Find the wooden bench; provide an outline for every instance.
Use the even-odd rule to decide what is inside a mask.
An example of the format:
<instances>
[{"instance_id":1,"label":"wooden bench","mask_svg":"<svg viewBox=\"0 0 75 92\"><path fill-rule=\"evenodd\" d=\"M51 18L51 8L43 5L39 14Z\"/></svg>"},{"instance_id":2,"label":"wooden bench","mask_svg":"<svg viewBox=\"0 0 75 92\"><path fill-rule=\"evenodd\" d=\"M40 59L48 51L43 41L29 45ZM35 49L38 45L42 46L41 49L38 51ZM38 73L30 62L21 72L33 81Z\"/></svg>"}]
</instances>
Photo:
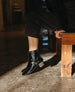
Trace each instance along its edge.
<instances>
[{"instance_id":1,"label":"wooden bench","mask_svg":"<svg viewBox=\"0 0 75 92\"><path fill-rule=\"evenodd\" d=\"M61 77L71 77L72 71L72 45L75 45L75 33L63 33L62 36L61 41L59 39L55 42L57 43L56 46L57 49L56 50L57 55L60 55L60 46L61 48ZM61 43L61 46L60 44Z\"/></svg>"}]
</instances>

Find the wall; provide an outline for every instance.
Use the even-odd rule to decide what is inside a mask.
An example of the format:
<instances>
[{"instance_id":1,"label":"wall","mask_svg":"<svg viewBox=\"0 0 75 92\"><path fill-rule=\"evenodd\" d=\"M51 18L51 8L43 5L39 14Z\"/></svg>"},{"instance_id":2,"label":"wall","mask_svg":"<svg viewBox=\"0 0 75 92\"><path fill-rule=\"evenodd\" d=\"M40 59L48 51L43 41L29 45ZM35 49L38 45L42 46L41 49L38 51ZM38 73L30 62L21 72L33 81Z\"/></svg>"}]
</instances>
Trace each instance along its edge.
<instances>
[{"instance_id":1,"label":"wall","mask_svg":"<svg viewBox=\"0 0 75 92\"><path fill-rule=\"evenodd\" d=\"M25 14L25 0L7 0L7 19L10 24L12 24L12 13L13 5L14 3L18 3L19 4L21 9L22 9L22 17L24 22L24 20L25 16L24 18Z\"/></svg>"},{"instance_id":2,"label":"wall","mask_svg":"<svg viewBox=\"0 0 75 92\"><path fill-rule=\"evenodd\" d=\"M3 17L2 6L2 0L0 0L0 31L3 30Z\"/></svg>"}]
</instances>

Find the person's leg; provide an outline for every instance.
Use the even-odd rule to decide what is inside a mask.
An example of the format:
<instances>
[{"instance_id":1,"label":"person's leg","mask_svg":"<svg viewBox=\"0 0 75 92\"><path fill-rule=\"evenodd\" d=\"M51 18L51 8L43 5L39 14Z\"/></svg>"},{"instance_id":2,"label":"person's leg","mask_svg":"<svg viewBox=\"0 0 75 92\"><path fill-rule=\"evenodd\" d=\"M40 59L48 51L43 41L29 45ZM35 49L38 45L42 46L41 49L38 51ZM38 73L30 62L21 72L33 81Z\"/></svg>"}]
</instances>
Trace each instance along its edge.
<instances>
[{"instance_id":1,"label":"person's leg","mask_svg":"<svg viewBox=\"0 0 75 92\"><path fill-rule=\"evenodd\" d=\"M36 38L34 37L28 36L29 49L29 51L37 50L38 48L38 39L40 38Z\"/></svg>"},{"instance_id":2,"label":"person's leg","mask_svg":"<svg viewBox=\"0 0 75 92\"><path fill-rule=\"evenodd\" d=\"M26 23L25 24L25 33L28 39L29 48L28 55L28 63L26 67L22 70L22 75L25 75L30 74L34 72L38 66L41 67L44 65L43 60L40 55L38 50L38 46L39 34L41 26L40 27L38 19L39 17L39 13L35 13L37 12L29 14L28 14L25 19Z\"/></svg>"},{"instance_id":3,"label":"person's leg","mask_svg":"<svg viewBox=\"0 0 75 92\"><path fill-rule=\"evenodd\" d=\"M44 65L43 60L40 56L38 50L38 39L40 38L36 38L34 37L28 36L29 49L28 58L28 63L27 67L22 70L22 75L25 75L30 74L34 72L38 66L41 67Z\"/></svg>"}]
</instances>

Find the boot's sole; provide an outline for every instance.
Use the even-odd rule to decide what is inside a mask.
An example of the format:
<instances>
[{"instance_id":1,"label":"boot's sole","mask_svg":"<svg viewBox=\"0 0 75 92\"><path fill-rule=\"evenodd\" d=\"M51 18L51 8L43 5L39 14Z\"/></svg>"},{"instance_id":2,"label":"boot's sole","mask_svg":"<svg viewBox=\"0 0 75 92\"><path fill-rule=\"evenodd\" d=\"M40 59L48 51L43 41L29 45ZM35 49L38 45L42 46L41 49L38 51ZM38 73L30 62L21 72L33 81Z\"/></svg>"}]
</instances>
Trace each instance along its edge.
<instances>
[{"instance_id":1,"label":"boot's sole","mask_svg":"<svg viewBox=\"0 0 75 92\"><path fill-rule=\"evenodd\" d=\"M33 70L25 74L28 75L34 72L38 66L41 68L44 66L44 62L43 61L41 62L37 65L35 66Z\"/></svg>"}]
</instances>

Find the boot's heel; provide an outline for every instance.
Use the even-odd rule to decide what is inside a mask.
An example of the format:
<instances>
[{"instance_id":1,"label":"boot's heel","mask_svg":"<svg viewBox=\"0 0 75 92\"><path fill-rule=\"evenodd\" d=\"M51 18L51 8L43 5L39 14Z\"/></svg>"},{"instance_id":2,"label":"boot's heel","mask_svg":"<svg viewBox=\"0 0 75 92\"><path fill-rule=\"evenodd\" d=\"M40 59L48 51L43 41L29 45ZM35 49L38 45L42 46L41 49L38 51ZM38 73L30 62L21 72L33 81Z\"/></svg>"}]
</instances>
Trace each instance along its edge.
<instances>
[{"instance_id":1,"label":"boot's heel","mask_svg":"<svg viewBox=\"0 0 75 92\"><path fill-rule=\"evenodd\" d=\"M44 62L40 62L42 63L39 63L39 67L43 67L44 66Z\"/></svg>"}]
</instances>

